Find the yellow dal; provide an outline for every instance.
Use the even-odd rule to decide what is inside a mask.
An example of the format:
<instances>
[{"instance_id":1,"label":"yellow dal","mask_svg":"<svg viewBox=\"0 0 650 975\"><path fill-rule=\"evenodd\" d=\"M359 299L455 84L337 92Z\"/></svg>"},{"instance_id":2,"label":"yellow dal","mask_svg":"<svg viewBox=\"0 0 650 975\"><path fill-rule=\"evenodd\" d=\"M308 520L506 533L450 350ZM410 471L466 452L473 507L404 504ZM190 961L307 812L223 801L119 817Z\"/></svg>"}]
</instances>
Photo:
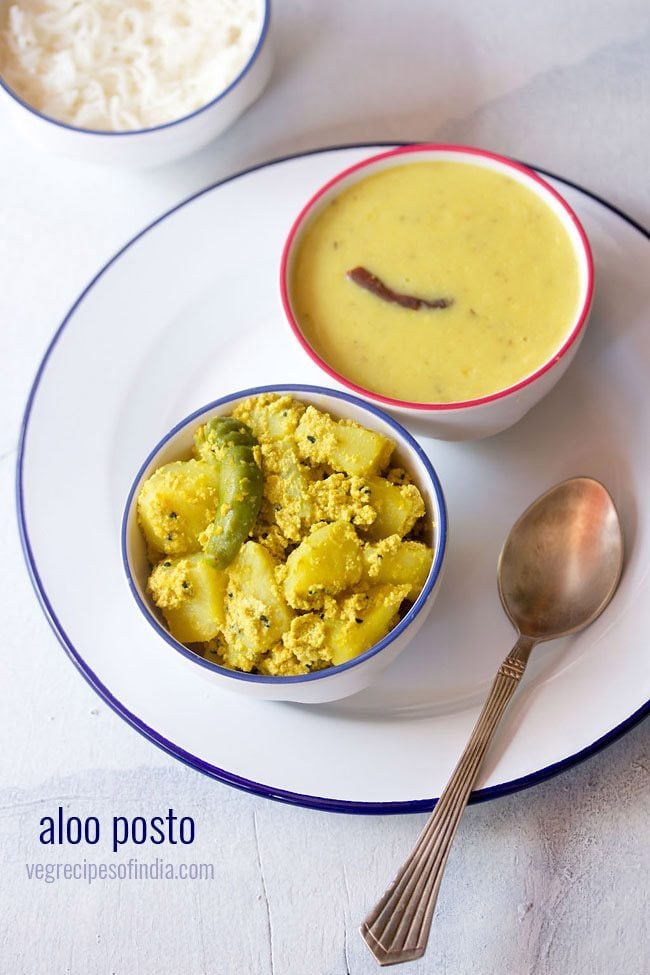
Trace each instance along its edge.
<instances>
[{"instance_id":1,"label":"yellow dal","mask_svg":"<svg viewBox=\"0 0 650 975\"><path fill-rule=\"evenodd\" d=\"M334 369L358 385L386 396L416 402L455 402L481 397L508 387L535 371L559 349L576 314L579 291L579 270L570 239L558 217L534 193L511 178L473 164L450 162L420 162L397 166L366 177L337 196L308 224L298 248L290 285L294 314L310 345ZM346 278L347 271L362 265L394 291L429 299L454 299L449 308L410 310L385 301Z\"/></svg>"}]
</instances>

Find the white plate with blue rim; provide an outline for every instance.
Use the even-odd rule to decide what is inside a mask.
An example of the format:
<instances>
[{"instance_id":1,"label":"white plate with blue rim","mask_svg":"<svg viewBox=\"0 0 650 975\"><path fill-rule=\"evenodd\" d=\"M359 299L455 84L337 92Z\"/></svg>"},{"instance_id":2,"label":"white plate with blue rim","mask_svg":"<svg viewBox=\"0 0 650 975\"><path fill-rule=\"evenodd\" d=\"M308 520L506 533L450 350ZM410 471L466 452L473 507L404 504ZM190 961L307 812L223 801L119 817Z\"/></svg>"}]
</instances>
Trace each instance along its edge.
<instances>
[{"instance_id":1,"label":"white plate with blue rim","mask_svg":"<svg viewBox=\"0 0 650 975\"><path fill-rule=\"evenodd\" d=\"M277 289L280 254L292 220L316 189L339 171L373 153L377 145L323 150L267 163L206 189L161 217L132 240L97 274L61 324L37 373L25 413L17 469L18 518L25 555L37 595L64 649L92 686L134 728L180 760L217 779L272 798L327 810L376 813L419 811L432 807L468 738L497 667L515 639L500 605L496 587L496 558L512 522L545 488L572 475L593 475L608 487L620 512L628 547L621 586L607 612L584 633L538 648L483 767L473 800L487 799L534 784L592 754L650 712L650 659L646 647L650 616L650 410L647 376L650 368L650 236L632 220L578 186L545 174L577 213L589 236L595 259L597 287L591 323L576 360L551 394L513 429L476 443L446 443L419 438L441 478L448 506L449 536L445 577L433 611L415 640L369 689L345 700L316 706L257 701L209 684L197 668L168 646L142 616L127 586L120 551L120 520L133 478L152 447L184 416L234 390L277 383L321 383L322 376L297 345L284 320ZM73 588L61 570L61 560L89 569L76 574ZM58 518L51 519L51 484L66 486L57 495ZM274 749L260 749L261 734Z\"/></svg>"}]
</instances>

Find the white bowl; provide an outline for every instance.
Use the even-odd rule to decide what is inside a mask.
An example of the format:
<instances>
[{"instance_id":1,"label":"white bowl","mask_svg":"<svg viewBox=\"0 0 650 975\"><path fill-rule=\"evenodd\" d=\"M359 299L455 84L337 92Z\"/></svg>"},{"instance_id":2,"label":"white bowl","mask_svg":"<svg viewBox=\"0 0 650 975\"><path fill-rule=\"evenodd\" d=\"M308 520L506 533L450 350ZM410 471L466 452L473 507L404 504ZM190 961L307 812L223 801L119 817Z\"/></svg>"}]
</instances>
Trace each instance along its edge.
<instances>
[{"instance_id":1,"label":"white bowl","mask_svg":"<svg viewBox=\"0 0 650 975\"><path fill-rule=\"evenodd\" d=\"M331 379L366 399L382 406L399 418L408 422L410 428L429 436L447 440L479 439L495 434L513 425L550 391L567 369L584 335L593 297L593 260L585 232L573 211L560 195L533 171L511 160L480 149L442 145L413 145L382 152L358 163L335 176L308 201L290 229L281 260L280 283L282 303L292 331L306 353ZM576 314L567 329L566 338L552 357L534 372L511 386L480 398L454 403L417 403L390 398L359 386L331 367L312 347L303 333L293 309L290 284L297 248L308 223L345 189L373 173L410 162L431 160L459 162L476 165L505 174L528 188L549 207L560 220L569 237L579 267L580 291Z\"/></svg>"},{"instance_id":2,"label":"white bowl","mask_svg":"<svg viewBox=\"0 0 650 975\"><path fill-rule=\"evenodd\" d=\"M340 699L364 689L402 652L417 633L430 611L440 583L447 536L447 521L444 497L438 478L427 456L412 436L394 420L378 409L346 393L312 386L283 385L259 387L234 393L206 406L183 420L166 435L153 450L137 474L127 499L122 525L122 555L129 586L138 605L148 621L162 638L160 652L166 652L166 643L200 668L209 679L223 687L255 698L306 703L318 703ZM395 459L410 473L422 494L430 521L430 544L433 549L433 562L424 587L413 606L393 630L366 652L341 665L299 676L271 677L236 672L207 661L174 639L165 627L146 589L150 569L145 542L137 522L136 502L141 485L157 467L190 454L195 428L215 416L228 414L239 401L267 392L288 393L337 417L355 420L366 427L384 434L396 443Z\"/></svg>"},{"instance_id":3,"label":"white bowl","mask_svg":"<svg viewBox=\"0 0 650 975\"><path fill-rule=\"evenodd\" d=\"M246 64L228 87L203 106L188 115L154 127L127 131L108 131L79 128L42 114L18 95L0 76L0 99L8 117L19 131L40 148L80 160L130 168L150 167L174 161L204 147L235 121L260 96L268 81L272 66L272 54L269 42L270 0L263 0L263 13L258 41Z\"/></svg>"}]
</instances>

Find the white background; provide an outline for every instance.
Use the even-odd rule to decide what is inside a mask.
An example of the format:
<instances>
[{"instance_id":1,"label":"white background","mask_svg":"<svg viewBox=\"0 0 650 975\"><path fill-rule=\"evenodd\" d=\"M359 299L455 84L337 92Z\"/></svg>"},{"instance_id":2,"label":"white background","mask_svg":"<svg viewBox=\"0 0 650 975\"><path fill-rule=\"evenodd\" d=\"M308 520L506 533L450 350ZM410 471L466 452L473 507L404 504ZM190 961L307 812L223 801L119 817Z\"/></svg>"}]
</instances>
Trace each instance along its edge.
<instances>
[{"instance_id":1,"label":"white background","mask_svg":"<svg viewBox=\"0 0 650 975\"><path fill-rule=\"evenodd\" d=\"M462 0L453 5L421 0L359 2L275 0L272 34L277 63L266 95L218 142L188 161L146 173L122 173L46 157L0 126L0 311L2 378L0 389L0 483L6 526L0 538L2 774L0 785L1 887L0 971L20 975L177 975L364 975L377 969L356 931L358 924L410 848L425 817L351 817L306 811L235 792L177 763L140 737L98 699L66 659L37 605L24 568L12 509L15 456L20 417L33 375L57 325L82 288L114 251L162 211L222 176L272 157L323 145L380 140L431 140L479 145L551 170L605 197L646 226L650 226L650 9L646 0L549 0L531 5L508 0ZM450 860L427 954L408 973L571 975L646 975L650 971L648 803L650 796L650 726L647 721L600 755L535 789L468 809ZM197 840L176 858L215 863L215 882L36 883L26 880L25 860L64 860L65 852L44 853L38 842L38 821L61 805L67 813L100 817L164 814L169 807L196 820ZM103 858L83 848L68 859Z\"/></svg>"}]
</instances>

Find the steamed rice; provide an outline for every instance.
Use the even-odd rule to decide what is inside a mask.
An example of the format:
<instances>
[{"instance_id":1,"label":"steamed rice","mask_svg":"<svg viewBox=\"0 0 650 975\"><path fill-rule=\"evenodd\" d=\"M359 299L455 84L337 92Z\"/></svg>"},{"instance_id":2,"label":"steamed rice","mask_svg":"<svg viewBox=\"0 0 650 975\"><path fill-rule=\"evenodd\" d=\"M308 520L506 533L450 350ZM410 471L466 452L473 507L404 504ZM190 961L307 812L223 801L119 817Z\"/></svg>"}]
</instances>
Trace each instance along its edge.
<instances>
[{"instance_id":1,"label":"steamed rice","mask_svg":"<svg viewBox=\"0 0 650 975\"><path fill-rule=\"evenodd\" d=\"M39 112L76 127L119 131L149 128L186 116L215 98L236 78L250 58L261 33L262 0L131 0L126 4L109 0L21 0L0 10L0 74L10 89Z\"/></svg>"}]
</instances>

